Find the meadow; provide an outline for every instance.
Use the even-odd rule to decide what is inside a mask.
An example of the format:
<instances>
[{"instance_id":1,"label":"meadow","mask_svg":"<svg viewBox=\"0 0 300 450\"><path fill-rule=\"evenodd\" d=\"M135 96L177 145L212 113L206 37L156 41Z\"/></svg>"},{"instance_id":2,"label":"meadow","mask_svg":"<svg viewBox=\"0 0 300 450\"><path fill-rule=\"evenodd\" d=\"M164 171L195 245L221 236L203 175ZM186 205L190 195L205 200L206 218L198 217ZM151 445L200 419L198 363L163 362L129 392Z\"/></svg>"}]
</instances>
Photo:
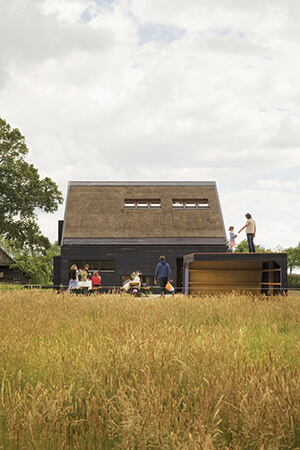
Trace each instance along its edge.
<instances>
[{"instance_id":1,"label":"meadow","mask_svg":"<svg viewBox=\"0 0 300 450\"><path fill-rule=\"evenodd\" d=\"M300 449L300 326L300 296L259 297L234 294L201 297L133 298L127 295L107 294L93 297L73 296L66 293L59 294L46 290L20 290L16 291L0 291L0 449L96 449Z\"/></svg>"}]
</instances>

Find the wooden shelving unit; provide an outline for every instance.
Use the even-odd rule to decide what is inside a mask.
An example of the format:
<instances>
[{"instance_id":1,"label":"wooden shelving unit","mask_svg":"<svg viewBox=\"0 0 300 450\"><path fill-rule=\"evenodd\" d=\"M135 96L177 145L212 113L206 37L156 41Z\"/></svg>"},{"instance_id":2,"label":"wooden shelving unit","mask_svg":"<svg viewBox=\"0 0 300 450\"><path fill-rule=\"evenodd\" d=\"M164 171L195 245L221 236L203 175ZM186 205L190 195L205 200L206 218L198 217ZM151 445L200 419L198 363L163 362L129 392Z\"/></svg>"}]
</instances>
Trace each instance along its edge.
<instances>
[{"instance_id":1,"label":"wooden shelving unit","mask_svg":"<svg viewBox=\"0 0 300 450\"><path fill-rule=\"evenodd\" d=\"M189 261L188 266L188 293L195 294L201 293L210 294L233 291L243 291L255 294L262 294L271 295L283 293L283 281L282 270L286 270L286 266L282 268L270 254L254 254L245 254L235 255L233 259L231 255L216 255L214 261L211 255L205 260L205 255L196 254L198 259Z\"/></svg>"}]
</instances>

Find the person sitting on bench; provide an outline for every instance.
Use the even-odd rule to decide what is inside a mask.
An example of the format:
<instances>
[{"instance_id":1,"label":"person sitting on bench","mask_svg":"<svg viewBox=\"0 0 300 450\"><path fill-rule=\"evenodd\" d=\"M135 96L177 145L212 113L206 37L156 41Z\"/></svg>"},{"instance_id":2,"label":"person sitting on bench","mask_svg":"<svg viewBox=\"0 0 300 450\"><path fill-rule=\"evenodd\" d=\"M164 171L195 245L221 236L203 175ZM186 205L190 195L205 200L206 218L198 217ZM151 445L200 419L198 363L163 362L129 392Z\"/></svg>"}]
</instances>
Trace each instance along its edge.
<instances>
[{"instance_id":1,"label":"person sitting on bench","mask_svg":"<svg viewBox=\"0 0 300 450\"><path fill-rule=\"evenodd\" d=\"M101 277L99 276L99 272L94 272L92 279L92 289L100 289L101 285Z\"/></svg>"}]
</instances>

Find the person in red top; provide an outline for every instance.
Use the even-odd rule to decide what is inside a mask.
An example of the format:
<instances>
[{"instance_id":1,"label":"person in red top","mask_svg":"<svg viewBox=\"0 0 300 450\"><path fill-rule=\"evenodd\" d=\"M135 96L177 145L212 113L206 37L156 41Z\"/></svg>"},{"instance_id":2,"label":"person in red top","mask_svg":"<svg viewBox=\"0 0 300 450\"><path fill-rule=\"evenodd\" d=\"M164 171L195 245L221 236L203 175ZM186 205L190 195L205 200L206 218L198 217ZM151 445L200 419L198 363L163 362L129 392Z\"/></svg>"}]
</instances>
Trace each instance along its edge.
<instances>
[{"instance_id":1,"label":"person in red top","mask_svg":"<svg viewBox=\"0 0 300 450\"><path fill-rule=\"evenodd\" d=\"M100 288L101 286L101 277L100 277L98 272L94 272L92 279L92 287L95 288Z\"/></svg>"}]
</instances>

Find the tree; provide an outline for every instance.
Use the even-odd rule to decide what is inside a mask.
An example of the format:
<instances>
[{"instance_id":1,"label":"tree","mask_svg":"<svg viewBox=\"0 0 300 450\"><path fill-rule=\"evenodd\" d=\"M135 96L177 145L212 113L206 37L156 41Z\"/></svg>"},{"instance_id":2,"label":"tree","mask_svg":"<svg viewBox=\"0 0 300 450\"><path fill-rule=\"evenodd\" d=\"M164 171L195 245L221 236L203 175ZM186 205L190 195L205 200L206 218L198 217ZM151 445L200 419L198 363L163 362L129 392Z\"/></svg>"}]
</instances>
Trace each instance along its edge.
<instances>
[{"instance_id":1,"label":"tree","mask_svg":"<svg viewBox=\"0 0 300 450\"><path fill-rule=\"evenodd\" d=\"M247 239L243 239L235 248L235 252L238 253L248 253L249 251L248 246ZM267 253L272 251L269 249L264 248L262 245L258 244L259 245L255 245L256 252L259 253Z\"/></svg>"},{"instance_id":2,"label":"tree","mask_svg":"<svg viewBox=\"0 0 300 450\"><path fill-rule=\"evenodd\" d=\"M296 247L290 247L284 250L287 254L287 264L289 271L290 274L292 274L292 272L295 268L299 268L300 266L300 241Z\"/></svg>"},{"instance_id":3,"label":"tree","mask_svg":"<svg viewBox=\"0 0 300 450\"><path fill-rule=\"evenodd\" d=\"M235 250L236 253L248 253L249 251L247 241L246 239L245 239L241 241L236 245Z\"/></svg>"},{"instance_id":4,"label":"tree","mask_svg":"<svg viewBox=\"0 0 300 450\"><path fill-rule=\"evenodd\" d=\"M62 193L59 190L57 185L48 177L41 179L37 169L31 164L27 163L24 159L29 151L26 145L24 137L17 128L12 129L6 121L0 117L0 236L14 243L16 247L26 250L35 250L40 249L42 252L51 247L49 240L43 236L37 223L36 210L39 209L44 212L49 213L55 212L63 201Z\"/></svg>"},{"instance_id":5,"label":"tree","mask_svg":"<svg viewBox=\"0 0 300 450\"><path fill-rule=\"evenodd\" d=\"M17 251L14 256L13 263L10 268L16 268L22 271L27 276L30 278L30 283L34 285L40 285L51 284L53 280L53 257L57 255L58 245L56 241L50 248L43 252L30 249L28 249L21 251Z\"/></svg>"}]
</instances>

